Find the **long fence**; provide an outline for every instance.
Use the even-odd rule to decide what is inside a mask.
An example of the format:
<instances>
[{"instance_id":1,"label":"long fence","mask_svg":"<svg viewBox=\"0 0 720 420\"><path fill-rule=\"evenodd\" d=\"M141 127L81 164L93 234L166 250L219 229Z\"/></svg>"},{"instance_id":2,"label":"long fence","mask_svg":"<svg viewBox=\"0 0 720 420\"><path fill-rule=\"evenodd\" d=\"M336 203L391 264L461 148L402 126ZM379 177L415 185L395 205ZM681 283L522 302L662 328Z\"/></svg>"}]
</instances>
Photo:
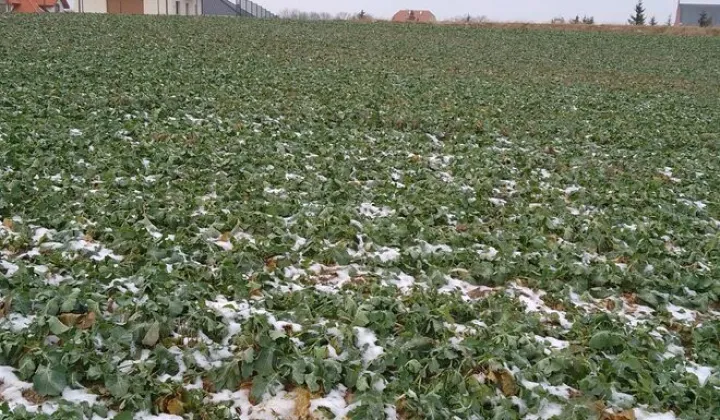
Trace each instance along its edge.
<instances>
[{"instance_id":1,"label":"long fence","mask_svg":"<svg viewBox=\"0 0 720 420\"><path fill-rule=\"evenodd\" d=\"M236 4L239 8L248 12L253 16L259 18L272 18L276 17L275 15L255 2L247 0L237 0Z\"/></svg>"}]
</instances>

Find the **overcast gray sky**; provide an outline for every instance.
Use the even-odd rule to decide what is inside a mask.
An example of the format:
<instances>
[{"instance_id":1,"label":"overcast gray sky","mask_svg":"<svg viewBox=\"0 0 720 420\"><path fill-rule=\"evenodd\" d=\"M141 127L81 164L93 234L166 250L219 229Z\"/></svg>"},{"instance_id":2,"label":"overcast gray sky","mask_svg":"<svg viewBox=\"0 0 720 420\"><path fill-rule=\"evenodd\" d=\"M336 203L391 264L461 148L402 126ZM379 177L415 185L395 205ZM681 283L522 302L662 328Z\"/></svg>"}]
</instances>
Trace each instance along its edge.
<instances>
[{"instance_id":1,"label":"overcast gray sky","mask_svg":"<svg viewBox=\"0 0 720 420\"><path fill-rule=\"evenodd\" d=\"M637 0L424 0L254 0L264 7L276 13L286 9L334 13L343 12L358 13L361 9L377 17L390 18L398 9L430 9L440 20L463 15L484 16L493 21L520 21L539 22L548 21L555 17L594 16L597 23L625 23L633 10ZM664 23L670 14L675 12L678 0L644 0L648 18L654 15L659 22ZM720 4L720 0L694 0L685 2Z\"/></svg>"}]
</instances>

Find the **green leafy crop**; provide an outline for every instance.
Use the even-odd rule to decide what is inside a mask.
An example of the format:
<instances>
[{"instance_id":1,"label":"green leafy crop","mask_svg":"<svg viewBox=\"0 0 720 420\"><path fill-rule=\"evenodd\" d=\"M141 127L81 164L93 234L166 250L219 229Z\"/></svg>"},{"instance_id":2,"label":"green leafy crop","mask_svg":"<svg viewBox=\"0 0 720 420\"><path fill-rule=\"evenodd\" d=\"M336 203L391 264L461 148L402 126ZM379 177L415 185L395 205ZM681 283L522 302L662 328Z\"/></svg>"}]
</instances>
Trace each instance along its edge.
<instances>
[{"instance_id":1,"label":"green leafy crop","mask_svg":"<svg viewBox=\"0 0 720 420\"><path fill-rule=\"evenodd\" d=\"M715 418L720 412L720 94L720 38L444 26L75 15L0 17L0 418L145 418L162 413L168 418L344 418L459 419L642 418L650 413L685 419Z\"/></svg>"}]
</instances>

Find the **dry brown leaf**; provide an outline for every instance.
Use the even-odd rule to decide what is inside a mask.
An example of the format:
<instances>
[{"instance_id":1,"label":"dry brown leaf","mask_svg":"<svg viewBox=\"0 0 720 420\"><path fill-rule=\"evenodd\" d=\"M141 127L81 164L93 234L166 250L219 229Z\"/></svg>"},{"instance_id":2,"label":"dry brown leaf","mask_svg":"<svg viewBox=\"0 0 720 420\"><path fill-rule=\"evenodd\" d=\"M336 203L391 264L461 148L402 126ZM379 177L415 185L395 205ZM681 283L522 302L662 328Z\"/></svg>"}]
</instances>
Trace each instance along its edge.
<instances>
[{"instance_id":1,"label":"dry brown leaf","mask_svg":"<svg viewBox=\"0 0 720 420\"><path fill-rule=\"evenodd\" d=\"M570 398L577 398L582 396L584 394L580 391L572 388L570 388L568 392Z\"/></svg>"},{"instance_id":2,"label":"dry brown leaf","mask_svg":"<svg viewBox=\"0 0 720 420\"><path fill-rule=\"evenodd\" d=\"M230 232L223 232L218 239L218 241L221 241L226 242L230 240L231 234Z\"/></svg>"},{"instance_id":3,"label":"dry brown leaf","mask_svg":"<svg viewBox=\"0 0 720 420\"><path fill-rule=\"evenodd\" d=\"M3 226L8 229L11 231L14 225L13 220L9 218L4 218L3 221Z\"/></svg>"},{"instance_id":4,"label":"dry brown leaf","mask_svg":"<svg viewBox=\"0 0 720 420\"><path fill-rule=\"evenodd\" d=\"M513 396L517 394L517 387L512 373L505 369L497 370L488 372L487 378L497 386L506 397Z\"/></svg>"},{"instance_id":5,"label":"dry brown leaf","mask_svg":"<svg viewBox=\"0 0 720 420\"><path fill-rule=\"evenodd\" d=\"M81 317L82 317L82 314L68 313L63 313L58 315L58 319L65 325L69 327L72 327L76 325Z\"/></svg>"},{"instance_id":6,"label":"dry brown leaf","mask_svg":"<svg viewBox=\"0 0 720 420\"><path fill-rule=\"evenodd\" d=\"M633 305L637 304L637 295L634 293L624 293L623 296L628 304Z\"/></svg>"},{"instance_id":7,"label":"dry brown leaf","mask_svg":"<svg viewBox=\"0 0 720 420\"><path fill-rule=\"evenodd\" d=\"M47 401L47 398L44 397L36 392L31 388L30 388L23 390L21 394L25 399L33 404L38 405L43 403Z\"/></svg>"},{"instance_id":8,"label":"dry brown leaf","mask_svg":"<svg viewBox=\"0 0 720 420\"><path fill-rule=\"evenodd\" d=\"M207 377L203 377L202 380L202 387L205 392L210 393L214 393L216 389L214 383Z\"/></svg>"},{"instance_id":9,"label":"dry brown leaf","mask_svg":"<svg viewBox=\"0 0 720 420\"><path fill-rule=\"evenodd\" d=\"M493 290L491 289L478 287L468 292L468 296L473 299L483 298L484 297L490 294Z\"/></svg>"},{"instance_id":10,"label":"dry brown leaf","mask_svg":"<svg viewBox=\"0 0 720 420\"><path fill-rule=\"evenodd\" d=\"M304 388L295 388L295 403L294 418L298 420L309 420L313 418L310 412L310 406L311 394L308 389Z\"/></svg>"},{"instance_id":11,"label":"dry brown leaf","mask_svg":"<svg viewBox=\"0 0 720 420\"><path fill-rule=\"evenodd\" d=\"M0 302L0 318L2 318L8 315L10 311L12 302L12 298L8 297L7 299Z\"/></svg>"},{"instance_id":12,"label":"dry brown leaf","mask_svg":"<svg viewBox=\"0 0 720 420\"><path fill-rule=\"evenodd\" d=\"M96 316L94 312L90 312L82 315L79 320L77 324L77 327L81 329L87 329L91 328L94 324L96 319Z\"/></svg>"},{"instance_id":13,"label":"dry brown leaf","mask_svg":"<svg viewBox=\"0 0 720 420\"><path fill-rule=\"evenodd\" d=\"M617 413L612 413L604 412L601 416L600 420L635 420L636 418L634 412L635 411L631 409L627 410Z\"/></svg>"},{"instance_id":14,"label":"dry brown leaf","mask_svg":"<svg viewBox=\"0 0 720 420\"><path fill-rule=\"evenodd\" d=\"M165 411L169 414L180 416L184 414L184 406L182 402L179 398L175 397L170 399L165 402Z\"/></svg>"},{"instance_id":15,"label":"dry brown leaf","mask_svg":"<svg viewBox=\"0 0 720 420\"><path fill-rule=\"evenodd\" d=\"M94 312L82 314L70 313L63 313L58 315L58 319L65 325L69 327L77 327L80 329L88 329L92 327L95 322L96 316Z\"/></svg>"},{"instance_id":16,"label":"dry brown leaf","mask_svg":"<svg viewBox=\"0 0 720 420\"><path fill-rule=\"evenodd\" d=\"M628 264L630 261L629 257L623 255L616 258L614 260L615 263L626 264Z\"/></svg>"},{"instance_id":17,"label":"dry brown leaf","mask_svg":"<svg viewBox=\"0 0 720 420\"><path fill-rule=\"evenodd\" d=\"M469 228L467 225L463 224L457 224L455 228L456 232L466 232Z\"/></svg>"},{"instance_id":18,"label":"dry brown leaf","mask_svg":"<svg viewBox=\"0 0 720 420\"><path fill-rule=\"evenodd\" d=\"M270 272L274 272L277 267L277 261L276 257L265 258L265 265L266 269Z\"/></svg>"},{"instance_id":19,"label":"dry brown leaf","mask_svg":"<svg viewBox=\"0 0 720 420\"><path fill-rule=\"evenodd\" d=\"M604 299L602 302L603 305L607 310L612 311L614 310L616 305L614 300L610 299Z\"/></svg>"},{"instance_id":20,"label":"dry brown leaf","mask_svg":"<svg viewBox=\"0 0 720 420\"><path fill-rule=\"evenodd\" d=\"M107 310L109 313L113 313L116 308L116 305L113 299L109 297L107 305Z\"/></svg>"}]
</instances>

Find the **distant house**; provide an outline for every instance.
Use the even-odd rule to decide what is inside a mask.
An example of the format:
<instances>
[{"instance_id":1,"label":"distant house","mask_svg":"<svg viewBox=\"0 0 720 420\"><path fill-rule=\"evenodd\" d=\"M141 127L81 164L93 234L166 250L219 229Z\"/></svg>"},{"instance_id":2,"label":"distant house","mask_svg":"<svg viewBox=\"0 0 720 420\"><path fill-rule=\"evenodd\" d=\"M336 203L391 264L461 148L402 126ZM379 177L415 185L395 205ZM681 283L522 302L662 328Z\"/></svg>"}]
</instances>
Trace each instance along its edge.
<instances>
[{"instance_id":1,"label":"distant house","mask_svg":"<svg viewBox=\"0 0 720 420\"><path fill-rule=\"evenodd\" d=\"M69 10L70 6L67 0L62 0L58 1L54 0L0 0L0 12L28 13L51 12L58 12L62 10Z\"/></svg>"},{"instance_id":2,"label":"distant house","mask_svg":"<svg viewBox=\"0 0 720 420\"><path fill-rule=\"evenodd\" d=\"M81 13L133 14L158 15L178 15L191 16L201 14L201 0L74 0L71 5L70 11ZM29 1L37 1L35 0L26 0Z\"/></svg>"},{"instance_id":3,"label":"distant house","mask_svg":"<svg viewBox=\"0 0 720 420\"><path fill-rule=\"evenodd\" d=\"M268 18L276 16L253 1L245 0L73 0L69 5L67 0L0 0L0 5L7 3L11 11L26 12L32 12L46 10L50 11L52 5L58 10L60 5L65 6L63 10L82 13L134 14L157 15L179 15L186 16L209 15L221 15Z\"/></svg>"},{"instance_id":4,"label":"distant house","mask_svg":"<svg viewBox=\"0 0 720 420\"><path fill-rule=\"evenodd\" d=\"M683 3L678 3L675 21L675 26L698 26L700 17L703 11L705 12L712 22L712 26L720 26L720 4Z\"/></svg>"},{"instance_id":5,"label":"distant house","mask_svg":"<svg viewBox=\"0 0 720 420\"><path fill-rule=\"evenodd\" d=\"M428 10L400 10L393 16L392 21L395 22L410 22L431 23L436 22L436 18L434 14Z\"/></svg>"}]
</instances>

